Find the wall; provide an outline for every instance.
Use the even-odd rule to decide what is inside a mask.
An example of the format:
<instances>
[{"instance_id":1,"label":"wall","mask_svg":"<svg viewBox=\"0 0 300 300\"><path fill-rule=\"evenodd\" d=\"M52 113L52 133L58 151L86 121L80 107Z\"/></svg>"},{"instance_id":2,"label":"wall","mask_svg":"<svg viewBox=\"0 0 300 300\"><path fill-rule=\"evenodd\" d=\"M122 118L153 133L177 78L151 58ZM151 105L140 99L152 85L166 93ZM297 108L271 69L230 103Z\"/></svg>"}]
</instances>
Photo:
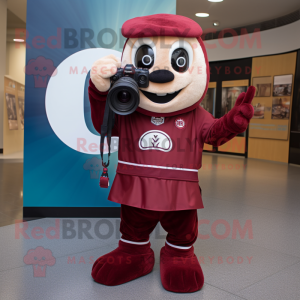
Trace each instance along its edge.
<instances>
[{"instance_id":1,"label":"wall","mask_svg":"<svg viewBox=\"0 0 300 300\"><path fill-rule=\"evenodd\" d=\"M223 40L210 40L205 42L210 63L218 62L226 64L226 61L234 60L242 58L253 58L254 63L252 67L253 73L255 70L255 66L259 68L256 64L256 59L266 61L276 54L286 53L300 49L300 41L299 37L300 27L300 19L299 21L280 27L260 32L257 34L253 34L221 39ZM289 163L289 138L285 141L267 139L249 138L248 157L278 161ZM267 70L256 76L264 76L261 74L276 75L281 75L285 68L284 72L295 74L296 54L292 62L288 63L290 64L281 70L280 60L275 62L273 71ZM300 142L299 133L292 129L293 138L291 142L294 152L292 153L294 158L293 163L300 163L298 156L300 152ZM297 82L293 87L298 87L297 94L300 95L300 86ZM267 56L262 58L262 56Z\"/></svg>"},{"instance_id":2,"label":"wall","mask_svg":"<svg viewBox=\"0 0 300 300\"><path fill-rule=\"evenodd\" d=\"M26 51L25 44L23 43L7 42L6 47L6 74L15 80L23 84L25 84L25 75L24 71L26 56Z\"/></svg>"},{"instance_id":3,"label":"wall","mask_svg":"<svg viewBox=\"0 0 300 300\"><path fill-rule=\"evenodd\" d=\"M3 108L4 110L3 121L3 155L7 155L13 153L23 151L24 139L24 128L21 123L20 108L21 110L18 100L20 96L24 100L24 85L10 77L6 76L4 78L5 92L11 95L15 95L15 101L17 117L17 124L12 128L9 127L9 123L7 109L7 104L5 99ZM10 87L10 83L14 83L14 87ZM23 89L21 91L21 85ZM17 126L17 128L14 127Z\"/></svg>"},{"instance_id":4,"label":"wall","mask_svg":"<svg viewBox=\"0 0 300 300\"><path fill-rule=\"evenodd\" d=\"M254 97L252 104L261 103L268 103L268 107L272 105L273 80L274 76L291 74L293 75L292 94L294 91L294 84L297 52L290 53L278 55L259 57L253 58L252 63L252 84L253 82L253 77L271 76L272 80L271 97ZM248 142L248 157L288 163L289 161L289 141L290 131L291 113L290 111L289 119L286 123L288 124L287 140L281 140L279 136L275 140L275 136L271 138L255 138L249 137ZM262 124L283 124L284 120L271 120L266 116L267 112L265 112L265 119L252 119L250 122L250 132L251 130L251 124L258 122ZM291 101L293 98L293 93L290 97ZM251 131L249 135L251 137ZM291 104L290 109L291 111Z\"/></svg>"},{"instance_id":5,"label":"wall","mask_svg":"<svg viewBox=\"0 0 300 300\"><path fill-rule=\"evenodd\" d=\"M23 43L7 42L6 45L6 67L5 69L7 78L3 76L0 80L7 83L8 78L15 80L16 84L21 83L19 84L25 85L25 73L24 73L26 49ZM19 112L18 107L18 100L16 104L17 108L18 120L18 130L10 130L8 125L7 108L5 100L2 105L3 111L3 120L0 122L3 127L1 131L3 143L2 144L3 151L3 155L5 155L17 152L23 151L24 137L24 131L21 127ZM17 100L17 87L16 91L12 93L15 94ZM0 95L3 97L4 92Z\"/></svg>"},{"instance_id":6,"label":"wall","mask_svg":"<svg viewBox=\"0 0 300 300\"><path fill-rule=\"evenodd\" d=\"M210 65L211 74L210 78L210 82L216 83L216 101L215 118L222 118L222 87L228 86L248 86L251 80L251 72L252 60L250 57L245 59L241 59L231 60L219 62L211 62ZM214 152L231 153L239 154L243 155L247 157L246 146L246 139L244 135L245 134L241 134L218 148L214 148ZM242 85L240 81L244 81ZM208 150L207 148L204 150Z\"/></svg>"},{"instance_id":7,"label":"wall","mask_svg":"<svg viewBox=\"0 0 300 300\"><path fill-rule=\"evenodd\" d=\"M7 16L7 1L5 0L0 0L0 54L0 149L3 149L3 117L4 85L4 77L6 70L6 38Z\"/></svg>"},{"instance_id":8,"label":"wall","mask_svg":"<svg viewBox=\"0 0 300 300\"><path fill-rule=\"evenodd\" d=\"M297 57L297 62L295 78L294 92L293 101L292 116L291 123L290 146L290 150L289 163L295 164L299 164L300 166L300 50L298 50Z\"/></svg>"},{"instance_id":9,"label":"wall","mask_svg":"<svg viewBox=\"0 0 300 300\"><path fill-rule=\"evenodd\" d=\"M253 36L253 34L227 38L222 39L222 41L216 40L210 40L205 43L207 49L209 62L226 60L260 56L283 53L300 49L300 41L299 37L300 27L300 19L299 21L280 27L263 31ZM254 41L253 45L249 45L246 38L251 39L251 37Z\"/></svg>"}]
</instances>

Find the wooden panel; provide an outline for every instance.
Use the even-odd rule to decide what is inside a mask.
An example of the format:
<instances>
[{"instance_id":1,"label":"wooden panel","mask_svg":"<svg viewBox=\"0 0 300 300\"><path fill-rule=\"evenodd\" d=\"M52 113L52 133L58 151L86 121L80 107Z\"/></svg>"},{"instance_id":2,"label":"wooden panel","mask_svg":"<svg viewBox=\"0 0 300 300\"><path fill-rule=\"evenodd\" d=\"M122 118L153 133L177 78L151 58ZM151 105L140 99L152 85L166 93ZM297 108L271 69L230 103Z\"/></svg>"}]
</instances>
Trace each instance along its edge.
<instances>
[{"instance_id":1,"label":"wooden panel","mask_svg":"<svg viewBox=\"0 0 300 300\"><path fill-rule=\"evenodd\" d=\"M208 144L204 143L203 150L212 151L213 151L213 146Z\"/></svg>"},{"instance_id":2,"label":"wooden panel","mask_svg":"<svg viewBox=\"0 0 300 300\"><path fill-rule=\"evenodd\" d=\"M252 80L253 82L253 77L272 76L272 93L270 97L255 97L252 103L255 104L260 103L265 106L265 119L252 119L250 122L250 135L260 136L263 137L262 133L257 128L255 124L260 124L259 126L267 128L267 126L282 126L282 132L279 131L275 132L270 130L270 134L267 134L269 139L263 138L249 137L248 144L248 157L288 163L289 141L290 131L291 113L292 105L290 105L290 115L288 120L279 120L271 119L272 109L273 89L273 80L274 76L281 75L292 74L294 79L297 55L296 51L291 53L271 56L253 58L252 63ZM292 90L292 96L286 96L293 100L293 93L294 83L293 81ZM282 138L286 140L278 140L278 138Z\"/></svg>"},{"instance_id":3,"label":"wooden panel","mask_svg":"<svg viewBox=\"0 0 300 300\"><path fill-rule=\"evenodd\" d=\"M217 83L215 82L209 82L208 88L216 88L217 87Z\"/></svg>"},{"instance_id":4,"label":"wooden panel","mask_svg":"<svg viewBox=\"0 0 300 300\"><path fill-rule=\"evenodd\" d=\"M20 87L25 88L23 84L19 83L7 76L4 76L4 99L3 104L4 102L3 109L3 155L5 155L18 152L23 151L24 135L24 131L22 128L21 119L19 114L19 110L18 95L22 95L24 100L24 90L21 92ZM5 93L7 92L15 96L16 101L17 119L18 129L14 130L10 130L9 127L7 109L6 97ZM15 86L13 89L12 82Z\"/></svg>"},{"instance_id":5,"label":"wooden panel","mask_svg":"<svg viewBox=\"0 0 300 300\"><path fill-rule=\"evenodd\" d=\"M235 137L223 145L218 147L218 151L223 152L227 152L243 154L245 153L246 139L245 137Z\"/></svg>"},{"instance_id":6,"label":"wooden panel","mask_svg":"<svg viewBox=\"0 0 300 300\"><path fill-rule=\"evenodd\" d=\"M248 157L251 158L257 158L261 159L281 162L288 163L289 153L289 146L288 146L286 141L278 140L267 139L249 138L248 147Z\"/></svg>"},{"instance_id":7,"label":"wooden panel","mask_svg":"<svg viewBox=\"0 0 300 300\"><path fill-rule=\"evenodd\" d=\"M245 86L249 86L249 80L245 79L247 80L242 80L226 81L222 81L222 87L234 87Z\"/></svg>"},{"instance_id":8,"label":"wooden panel","mask_svg":"<svg viewBox=\"0 0 300 300\"><path fill-rule=\"evenodd\" d=\"M288 140L289 132L289 120L274 120L276 119L271 120L266 118L266 114L271 114L271 110L265 112L265 119L252 119L249 126L249 137L254 138L264 138L271 139ZM251 103L255 105L256 100Z\"/></svg>"}]
</instances>

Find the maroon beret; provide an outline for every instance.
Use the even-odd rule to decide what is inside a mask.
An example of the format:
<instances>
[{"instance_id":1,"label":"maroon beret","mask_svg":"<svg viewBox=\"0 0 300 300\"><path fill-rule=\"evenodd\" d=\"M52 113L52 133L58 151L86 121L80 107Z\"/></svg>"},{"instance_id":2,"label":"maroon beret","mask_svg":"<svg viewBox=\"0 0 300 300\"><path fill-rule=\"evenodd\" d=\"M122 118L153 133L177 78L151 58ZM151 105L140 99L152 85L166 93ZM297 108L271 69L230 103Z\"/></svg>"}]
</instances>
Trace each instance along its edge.
<instances>
[{"instance_id":1,"label":"maroon beret","mask_svg":"<svg viewBox=\"0 0 300 300\"><path fill-rule=\"evenodd\" d=\"M151 15L130 19L125 22L122 27L122 36L129 38L135 38L157 36L165 36L188 37L200 37L202 34L202 29L199 24L192 20L186 17L178 15L168 14L154 14L156 15Z\"/></svg>"}]
</instances>

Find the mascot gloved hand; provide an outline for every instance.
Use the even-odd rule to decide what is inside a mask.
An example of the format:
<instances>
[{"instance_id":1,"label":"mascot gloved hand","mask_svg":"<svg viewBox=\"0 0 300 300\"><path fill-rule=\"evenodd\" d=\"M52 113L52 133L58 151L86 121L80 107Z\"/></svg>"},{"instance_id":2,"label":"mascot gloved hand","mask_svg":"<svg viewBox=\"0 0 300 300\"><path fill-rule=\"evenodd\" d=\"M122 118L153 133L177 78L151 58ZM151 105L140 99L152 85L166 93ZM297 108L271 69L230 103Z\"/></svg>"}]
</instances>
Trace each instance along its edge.
<instances>
[{"instance_id":1,"label":"mascot gloved hand","mask_svg":"<svg viewBox=\"0 0 300 300\"><path fill-rule=\"evenodd\" d=\"M206 93L209 81L209 66L205 48L201 39L202 29L197 23L190 19L179 15L158 14L143 17L139 17L126 21L122 28L122 33L127 39L123 50L121 62L111 55L98 60L92 68L89 89L92 119L95 129L100 132L108 92L111 87L110 77L114 75L119 67L123 68L128 64L149 72L149 83L147 87L139 86L139 105L135 111L127 115L117 113L111 135L119 137L118 165L114 181L108 199L121 205L121 219L120 230L122 235L118 247L113 251L97 259L93 265L92 276L96 282L106 285L118 285L148 274L152 271L154 264L154 254L149 241L149 236L159 221L167 233L166 242L160 253L160 272L162 284L166 290L174 292L195 292L203 286L204 278L200 265L194 253L193 245L197 238L198 232L197 209L203 208L201 193L198 181L198 171L201 167L203 144L207 143L218 147L238 134L245 131L253 114L253 108L251 104L255 91L255 87L249 87L248 91L239 96L233 109L221 118L216 119L199 105Z\"/></svg>"}]
</instances>

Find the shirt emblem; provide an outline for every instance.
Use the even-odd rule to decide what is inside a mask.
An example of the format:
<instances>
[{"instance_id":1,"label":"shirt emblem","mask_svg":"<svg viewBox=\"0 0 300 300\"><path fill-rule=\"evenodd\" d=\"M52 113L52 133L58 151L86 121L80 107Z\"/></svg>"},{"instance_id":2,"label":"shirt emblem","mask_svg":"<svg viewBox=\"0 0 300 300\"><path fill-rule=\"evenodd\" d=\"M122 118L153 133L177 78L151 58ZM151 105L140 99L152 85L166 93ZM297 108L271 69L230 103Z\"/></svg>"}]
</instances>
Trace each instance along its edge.
<instances>
[{"instance_id":1,"label":"shirt emblem","mask_svg":"<svg viewBox=\"0 0 300 300\"><path fill-rule=\"evenodd\" d=\"M163 124L164 122L164 117L151 117L151 123L153 123L153 124L158 126Z\"/></svg>"},{"instance_id":2,"label":"shirt emblem","mask_svg":"<svg viewBox=\"0 0 300 300\"><path fill-rule=\"evenodd\" d=\"M175 120L175 126L180 129L183 129L184 128L186 124L184 120L181 118L179 118Z\"/></svg>"},{"instance_id":3,"label":"shirt emblem","mask_svg":"<svg viewBox=\"0 0 300 300\"><path fill-rule=\"evenodd\" d=\"M167 152L171 151L172 147L172 141L169 135L166 133L162 131L156 130L151 130L146 132L140 137L139 142L139 148L142 150L157 150L165 152Z\"/></svg>"}]
</instances>

